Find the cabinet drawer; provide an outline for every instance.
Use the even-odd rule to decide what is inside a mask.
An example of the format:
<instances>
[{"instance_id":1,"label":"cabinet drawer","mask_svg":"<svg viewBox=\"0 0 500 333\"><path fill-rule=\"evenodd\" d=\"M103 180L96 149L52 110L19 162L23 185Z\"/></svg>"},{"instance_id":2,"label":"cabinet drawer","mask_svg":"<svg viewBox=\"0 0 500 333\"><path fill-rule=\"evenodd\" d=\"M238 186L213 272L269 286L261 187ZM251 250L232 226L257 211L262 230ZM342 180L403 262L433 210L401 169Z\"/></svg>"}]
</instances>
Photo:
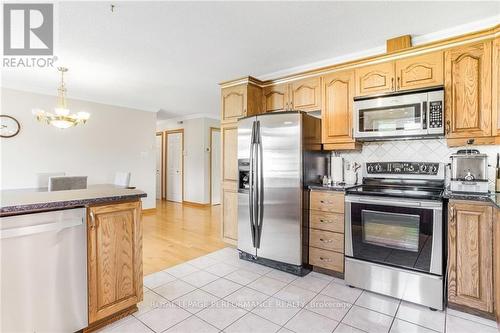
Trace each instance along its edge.
<instances>
[{"instance_id":1,"label":"cabinet drawer","mask_svg":"<svg viewBox=\"0 0 500 333\"><path fill-rule=\"evenodd\" d=\"M314 266L332 270L343 273L344 271L344 255L341 253L310 247L309 259L309 263Z\"/></svg>"},{"instance_id":2,"label":"cabinet drawer","mask_svg":"<svg viewBox=\"0 0 500 333\"><path fill-rule=\"evenodd\" d=\"M343 234L320 230L310 229L310 246L327 250L330 250L343 253L344 251L344 236Z\"/></svg>"},{"instance_id":3,"label":"cabinet drawer","mask_svg":"<svg viewBox=\"0 0 500 333\"><path fill-rule=\"evenodd\" d=\"M312 191L310 194L310 210L317 210L327 212L344 213L344 193L338 193L323 191Z\"/></svg>"},{"instance_id":4,"label":"cabinet drawer","mask_svg":"<svg viewBox=\"0 0 500 333\"><path fill-rule=\"evenodd\" d=\"M310 213L310 226L311 228L324 230L341 233L344 233L344 214L336 213L328 213L319 211L315 211L311 210Z\"/></svg>"}]
</instances>

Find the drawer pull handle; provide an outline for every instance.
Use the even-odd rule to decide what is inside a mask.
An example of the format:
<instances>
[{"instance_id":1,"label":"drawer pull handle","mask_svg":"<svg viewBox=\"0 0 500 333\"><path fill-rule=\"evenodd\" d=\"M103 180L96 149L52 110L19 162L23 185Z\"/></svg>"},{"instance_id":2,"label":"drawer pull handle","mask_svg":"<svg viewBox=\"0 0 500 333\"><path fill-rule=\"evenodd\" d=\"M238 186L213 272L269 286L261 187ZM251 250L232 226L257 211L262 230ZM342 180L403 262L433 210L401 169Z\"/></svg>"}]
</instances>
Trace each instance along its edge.
<instances>
[{"instance_id":1,"label":"drawer pull handle","mask_svg":"<svg viewBox=\"0 0 500 333\"><path fill-rule=\"evenodd\" d=\"M333 223L333 221L329 220L320 219L320 222L323 223Z\"/></svg>"},{"instance_id":2,"label":"drawer pull handle","mask_svg":"<svg viewBox=\"0 0 500 333\"><path fill-rule=\"evenodd\" d=\"M334 241L330 239L326 239L320 238L320 241L327 243L330 243Z\"/></svg>"},{"instance_id":3,"label":"drawer pull handle","mask_svg":"<svg viewBox=\"0 0 500 333\"><path fill-rule=\"evenodd\" d=\"M320 258L321 261L330 262L333 260L329 258L325 258L321 257Z\"/></svg>"}]
</instances>

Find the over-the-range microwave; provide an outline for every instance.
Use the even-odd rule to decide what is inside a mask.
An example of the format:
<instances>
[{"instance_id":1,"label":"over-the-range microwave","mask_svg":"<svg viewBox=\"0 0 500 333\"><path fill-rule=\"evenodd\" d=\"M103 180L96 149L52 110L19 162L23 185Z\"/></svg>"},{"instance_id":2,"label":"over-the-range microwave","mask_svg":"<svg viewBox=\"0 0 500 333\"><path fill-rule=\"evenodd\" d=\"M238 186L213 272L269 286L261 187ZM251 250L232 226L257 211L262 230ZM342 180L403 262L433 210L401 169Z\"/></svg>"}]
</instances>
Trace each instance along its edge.
<instances>
[{"instance_id":1,"label":"over-the-range microwave","mask_svg":"<svg viewBox=\"0 0 500 333\"><path fill-rule=\"evenodd\" d=\"M439 137L444 135L444 91L443 87L437 87L432 89L409 91L377 96L358 97L354 98L354 138L366 141L403 137L407 138L424 137Z\"/></svg>"}]
</instances>

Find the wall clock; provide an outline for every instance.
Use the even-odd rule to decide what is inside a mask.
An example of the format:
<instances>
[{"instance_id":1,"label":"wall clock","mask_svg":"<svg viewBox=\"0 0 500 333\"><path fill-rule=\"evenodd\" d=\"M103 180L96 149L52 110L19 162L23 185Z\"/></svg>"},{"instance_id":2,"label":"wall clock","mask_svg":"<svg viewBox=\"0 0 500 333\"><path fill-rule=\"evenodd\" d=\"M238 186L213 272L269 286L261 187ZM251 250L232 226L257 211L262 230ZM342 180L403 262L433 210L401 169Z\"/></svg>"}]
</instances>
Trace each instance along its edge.
<instances>
[{"instance_id":1,"label":"wall clock","mask_svg":"<svg viewBox=\"0 0 500 333\"><path fill-rule=\"evenodd\" d=\"M0 115L0 137L3 138L8 138L16 136L19 133L20 129L20 123L13 117L6 115Z\"/></svg>"}]
</instances>

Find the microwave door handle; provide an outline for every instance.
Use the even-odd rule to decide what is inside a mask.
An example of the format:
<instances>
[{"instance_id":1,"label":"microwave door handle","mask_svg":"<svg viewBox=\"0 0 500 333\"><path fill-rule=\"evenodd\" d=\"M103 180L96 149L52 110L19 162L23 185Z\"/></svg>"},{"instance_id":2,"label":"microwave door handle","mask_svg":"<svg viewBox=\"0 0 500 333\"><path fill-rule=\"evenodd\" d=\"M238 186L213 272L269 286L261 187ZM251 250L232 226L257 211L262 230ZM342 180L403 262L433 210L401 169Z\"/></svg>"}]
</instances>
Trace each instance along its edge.
<instances>
[{"instance_id":1,"label":"microwave door handle","mask_svg":"<svg viewBox=\"0 0 500 333\"><path fill-rule=\"evenodd\" d=\"M427 120L428 122L427 112L428 114L427 107L427 101L423 101L422 104L422 129L427 130L428 126Z\"/></svg>"}]
</instances>

